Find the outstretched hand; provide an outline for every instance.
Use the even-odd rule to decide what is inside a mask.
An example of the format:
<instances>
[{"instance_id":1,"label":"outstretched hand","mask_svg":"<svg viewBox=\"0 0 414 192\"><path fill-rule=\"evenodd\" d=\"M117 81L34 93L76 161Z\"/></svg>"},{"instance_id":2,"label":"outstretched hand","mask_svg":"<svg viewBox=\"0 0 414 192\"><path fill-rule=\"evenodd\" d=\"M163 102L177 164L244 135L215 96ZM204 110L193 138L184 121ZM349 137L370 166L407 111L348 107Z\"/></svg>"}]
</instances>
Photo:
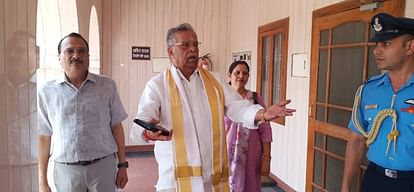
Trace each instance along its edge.
<instances>
[{"instance_id":1,"label":"outstretched hand","mask_svg":"<svg viewBox=\"0 0 414 192\"><path fill-rule=\"evenodd\" d=\"M279 117L290 116L292 116L296 109L292 109L286 108L286 105L290 103L292 101L288 99L289 100L284 100L277 103L268 107L265 111L263 115L264 119L262 120L269 121L275 119Z\"/></svg>"}]
</instances>

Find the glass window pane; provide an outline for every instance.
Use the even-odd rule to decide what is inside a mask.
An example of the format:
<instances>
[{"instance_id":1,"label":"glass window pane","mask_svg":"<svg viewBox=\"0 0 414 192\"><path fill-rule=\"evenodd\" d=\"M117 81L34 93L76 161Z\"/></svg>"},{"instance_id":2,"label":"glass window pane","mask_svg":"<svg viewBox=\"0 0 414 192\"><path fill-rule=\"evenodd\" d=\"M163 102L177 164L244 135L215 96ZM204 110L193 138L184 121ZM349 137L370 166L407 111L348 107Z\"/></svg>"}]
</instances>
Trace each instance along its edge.
<instances>
[{"instance_id":1,"label":"glass window pane","mask_svg":"<svg viewBox=\"0 0 414 192\"><path fill-rule=\"evenodd\" d=\"M317 105L316 112L316 119L320 121L326 121L325 118L325 108L323 106Z\"/></svg>"},{"instance_id":2,"label":"glass window pane","mask_svg":"<svg viewBox=\"0 0 414 192\"><path fill-rule=\"evenodd\" d=\"M320 49L319 52L319 59L318 70L318 74L317 97L317 101L320 102L325 102L326 83L327 72L328 58L328 50L326 49Z\"/></svg>"},{"instance_id":3,"label":"glass window pane","mask_svg":"<svg viewBox=\"0 0 414 192\"><path fill-rule=\"evenodd\" d=\"M361 190L357 190L357 185L356 187L357 179L359 177L354 177L352 180L350 192L356 192Z\"/></svg>"},{"instance_id":4,"label":"glass window pane","mask_svg":"<svg viewBox=\"0 0 414 192\"><path fill-rule=\"evenodd\" d=\"M280 99L281 87L280 81L281 67L281 62L282 56L281 52L282 46L282 34L280 33L274 35L274 59L273 64L274 62L273 75L273 97L272 99L273 103L277 103Z\"/></svg>"},{"instance_id":5,"label":"glass window pane","mask_svg":"<svg viewBox=\"0 0 414 192\"><path fill-rule=\"evenodd\" d=\"M360 22L351 22L353 23L348 23L337 26L338 27L333 28L332 33L333 37L332 38L332 44L340 44L347 43L364 42L365 40L365 29L366 23Z\"/></svg>"},{"instance_id":6,"label":"glass window pane","mask_svg":"<svg viewBox=\"0 0 414 192\"><path fill-rule=\"evenodd\" d=\"M328 108L328 121L326 122L330 123L347 128L348 126L349 121L351 117L351 111L349 111L341 110L333 108Z\"/></svg>"},{"instance_id":7,"label":"glass window pane","mask_svg":"<svg viewBox=\"0 0 414 192\"><path fill-rule=\"evenodd\" d=\"M262 95L265 102L265 104L268 100L268 86L269 72L268 74L269 68L269 60L270 58L268 49L269 45L269 37L267 36L265 37L263 37L262 42L263 42L262 47L262 67L261 90L261 97Z\"/></svg>"},{"instance_id":8,"label":"glass window pane","mask_svg":"<svg viewBox=\"0 0 414 192\"><path fill-rule=\"evenodd\" d=\"M373 51L375 47L376 46L370 46L368 50L368 53L367 53L369 57L368 58L368 77L372 77L372 76L381 74L381 70L379 69L378 68L376 64L375 59L373 52Z\"/></svg>"},{"instance_id":9,"label":"glass window pane","mask_svg":"<svg viewBox=\"0 0 414 192\"><path fill-rule=\"evenodd\" d=\"M323 149L324 149L324 135L320 133L315 132L315 144L314 144L315 146L320 148Z\"/></svg>"},{"instance_id":10,"label":"glass window pane","mask_svg":"<svg viewBox=\"0 0 414 192\"><path fill-rule=\"evenodd\" d=\"M321 190L315 187L313 187L313 192L323 192Z\"/></svg>"},{"instance_id":11,"label":"glass window pane","mask_svg":"<svg viewBox=\"0 0 414 192\"><path fill-rule=\"evenodd\" d=\"M326 178L326 187L327 191L338 192L336 191L341 191L342 178L343 176L344 162L335 158L329 156L327 157Z\"/></svg>"},{"instance_id":12,"label":"glass window pane","mask_svg":"<svg viewBox=\"0 0 414 192\"><path fill-rule=\"evenodd\" d=\"M342 157L345 157L346 141L329 136L327 136L327 151L331 152L338 155Z\"/></svg>"},{"instance_id":13,"label":"glass window pane","mask_svg":"<svg viewBox=\"0 0 414 192\"><path fill-rule=\"evenodd\" d=\"M324 30L320 31L320 46L328 45L329 43L329 30Z\"/></svg>"},{"instance_id":14,"label":"glass window pane","mask_svg":"<svg viewBox=\"0 0 414 192\"><path fill-rule=\"evenodd\" d=\"M315 154L314 155L314 164L313 183L317 185L322 186L322 171L323 159L323 155L320 151L314 150Z\"/></svg>"},{"instance_id":15,"label":"glass window pane","mask_svg":"<svg viewBox=\"0 0 414 192\"><path fill-rule=\"evenodd\" d=\"M337 48L332 50L332 58L331 69L330 82L329 99L329 103L351 107L353 106L354 96L355 92L359 86L363 81L362 79L363 75L364 51L364 47L356 47L352 48Z\"/></svg>"}]
</instances>

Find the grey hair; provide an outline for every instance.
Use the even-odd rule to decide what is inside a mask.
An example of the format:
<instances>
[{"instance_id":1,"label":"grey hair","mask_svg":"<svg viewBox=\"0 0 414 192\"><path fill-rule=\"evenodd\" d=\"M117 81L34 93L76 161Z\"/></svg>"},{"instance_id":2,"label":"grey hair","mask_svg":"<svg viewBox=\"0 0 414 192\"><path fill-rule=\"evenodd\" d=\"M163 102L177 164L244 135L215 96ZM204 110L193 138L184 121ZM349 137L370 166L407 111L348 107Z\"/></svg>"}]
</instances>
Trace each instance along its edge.
<instances>
[{"instance_id":1,"label":"grey hair","mask_svg":"<svg viewBox=\"0 0 414 192\"><path fill-rule=\"evenodd\" d=\"M175 27L169 29L167 33L167 46L170 47L175 43L175 33L185 31L194 31L193 27L188 23L183 23Z\"/></svg>"}]
</instances>

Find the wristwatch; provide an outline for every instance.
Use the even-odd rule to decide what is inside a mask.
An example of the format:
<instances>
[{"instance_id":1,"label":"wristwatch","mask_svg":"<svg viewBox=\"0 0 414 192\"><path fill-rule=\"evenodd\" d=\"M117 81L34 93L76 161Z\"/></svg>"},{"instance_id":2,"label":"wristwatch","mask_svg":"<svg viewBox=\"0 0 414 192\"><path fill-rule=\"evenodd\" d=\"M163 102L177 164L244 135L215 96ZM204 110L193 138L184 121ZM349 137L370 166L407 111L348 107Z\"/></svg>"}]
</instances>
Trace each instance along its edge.
<instances>
[{"instance_id":1,"label":"wristwatch","mask_svg":"<svg viewBox=\"0 0 414 192\"><path fill-rule=\"evenodd\" d=\"M118 163L117 167L120 168L125 167L123 168L128 168L129 166L128 161L126 161L122 163Z\"/></svg>"}]
</instances>

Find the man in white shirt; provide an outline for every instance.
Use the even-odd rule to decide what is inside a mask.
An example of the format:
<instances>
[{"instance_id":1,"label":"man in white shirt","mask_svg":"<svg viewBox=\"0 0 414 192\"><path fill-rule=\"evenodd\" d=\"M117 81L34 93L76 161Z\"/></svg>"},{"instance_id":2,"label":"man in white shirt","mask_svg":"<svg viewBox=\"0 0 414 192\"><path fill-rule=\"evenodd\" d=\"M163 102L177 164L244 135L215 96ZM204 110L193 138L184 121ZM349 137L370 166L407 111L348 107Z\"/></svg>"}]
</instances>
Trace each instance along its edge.
<instances>
[{"instance_id":1,"label":"man in white shirt","mask_svg":"<svg viewBox=\"0 0 414 192\"><path fill-rule=\"evenodd\" d=\"M161 131L155 132L143 130L143 139L156 141L154 150L156 159L158 163L159 177L156 187L158 191L228 191L228 163L226 149L224 122L224 114L238 122L242 122L246 127L257 128L257 125L263 121L269 121L281 116L291 116L295 110L284 108L291 100L282 101L265 109L258 105L253 105L244 100L219 76L197 67L199 59L199 43L195 32L190 24L185 23L170 29L167 34L168 54L172 65L167 71L156 76L147 83L138 106L137 118L152 123L158 123L172 132L169 136L161 135Z\"/></svg>"},{"instance_id":2,"label":"man in white shirt","mask_svg":"<svg viewBox=\"0 0 414 192\"><path fill-rule=\"evenodd\" d=\"M110 78L89 72L89 46L86 40L78 33L71 33L61 39L58 45L59 60L64 72L57 79L46 82L38 92L38 127L39 131L38 144L39 192L50 192L52 183L57 191L72 192L114 192L118 188L124 188L128 180L127 171L128 163L125 156L125 143L122 123L127 117L116 88L115 82ZM53 182L48 181L47 174L49 161L53 161Z\"/></svg>"}]
</instances>

